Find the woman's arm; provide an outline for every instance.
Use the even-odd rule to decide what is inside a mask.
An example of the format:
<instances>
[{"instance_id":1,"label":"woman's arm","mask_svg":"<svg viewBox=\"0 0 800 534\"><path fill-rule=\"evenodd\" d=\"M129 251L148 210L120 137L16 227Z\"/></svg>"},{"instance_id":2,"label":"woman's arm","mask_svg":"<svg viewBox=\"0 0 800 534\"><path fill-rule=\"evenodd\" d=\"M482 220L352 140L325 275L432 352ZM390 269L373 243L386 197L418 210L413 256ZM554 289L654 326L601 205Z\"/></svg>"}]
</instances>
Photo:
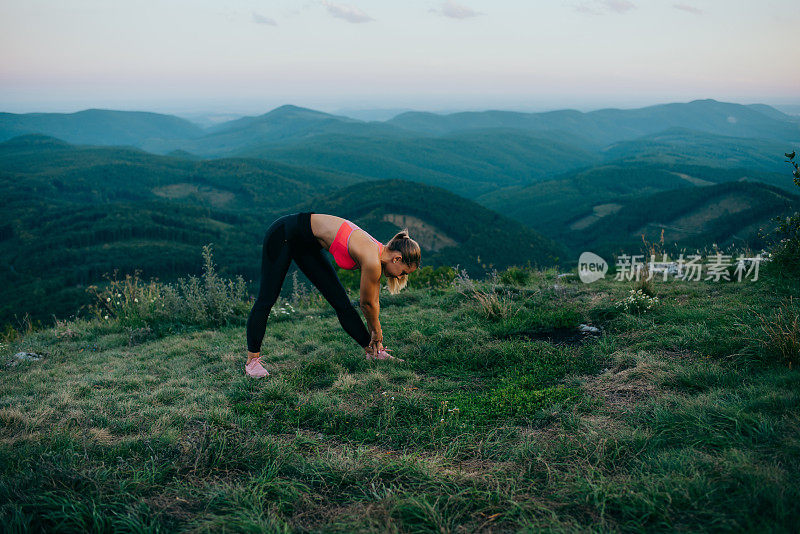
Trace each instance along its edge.
<instances>
[{"instance_id":1,"label":"woman's arm","mask_svg":"<svg viewBox=\"0 0 800 534\"><path fill-rule=\"evenodd\" d=\"M372 261L362 265L361 269L360 290L360 296L359 305L367 321L367 326L373 341L377 340L382 342L383 337L379 317L379 298L381 270L379 261Z\"/></svg>"}]
</instances>

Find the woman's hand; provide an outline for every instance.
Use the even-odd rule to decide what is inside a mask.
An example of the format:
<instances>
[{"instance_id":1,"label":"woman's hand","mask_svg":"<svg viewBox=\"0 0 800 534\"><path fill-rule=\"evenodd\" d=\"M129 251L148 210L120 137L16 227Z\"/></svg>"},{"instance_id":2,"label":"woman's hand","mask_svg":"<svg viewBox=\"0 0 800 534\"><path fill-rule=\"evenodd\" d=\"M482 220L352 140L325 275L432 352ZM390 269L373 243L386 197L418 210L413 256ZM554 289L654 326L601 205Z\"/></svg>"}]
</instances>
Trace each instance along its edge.
<instances>
[{"instance_id":1,"label":"woman's hand","mask_svg":"<svg viewBox=\"0 0 800 534\"><path fill-rule=\"evenodd\" d=\"M383 350L388 352L393 349L387 349L383 344L383 338L382 331L373 331L372 334L370 343L368 347L366 347L366 352L371 354L376 357L378 353Z\"/></svg>"},{"instance_id":2,"label":"woman's hand","mask_svg":"<svg viewBox=\"0 0 800 534\"><path fill-rule=\"evenodd\" d=\"M376 356L379 351L384 349L382 341L383 341L382 331L372 331L372 334L369 346L366 349L368 353L372 353L373 356Z\"/></svg>"}]
</instances>

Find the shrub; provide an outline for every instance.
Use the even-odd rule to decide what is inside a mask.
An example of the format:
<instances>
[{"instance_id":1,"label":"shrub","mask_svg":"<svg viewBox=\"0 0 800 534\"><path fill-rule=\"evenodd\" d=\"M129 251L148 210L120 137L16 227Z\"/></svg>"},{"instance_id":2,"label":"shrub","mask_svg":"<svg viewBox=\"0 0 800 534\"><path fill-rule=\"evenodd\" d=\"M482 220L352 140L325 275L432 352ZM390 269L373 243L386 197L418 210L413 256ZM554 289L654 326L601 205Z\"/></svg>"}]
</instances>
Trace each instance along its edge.
<instances>
[{"instance_id":1,"label":"shrub","mask_svg":"<svg viewBox=\"0 0 800 534\"><path fill-rule=\"evenodd\" d=\"M430 287L439 288L449 287L455 278L456 272L454 268L450 266L440 266L435 269L431 266L424 266L419 268L408 276L408 288Z\"/></svg>"},{"instance_id":2,"label":"shrub","mask_svg":"<svg viewBox=\"0 0 800 534\"><path fill-rule=\"evenodd\" d=\"M315 308L324 307L327 301L316 287L309 288L304 284L299 281L297 271L292 272L292 279L293 289L290 301L292 305L296 307Z\"/></svg>"},{"instance_id":3,"label":"shrub","mask_svg":"<svg viewBox=\"0 0 800 534\"><path fill-rule=\"evenodd\" d=\"M203 248L204 272L201 278L193 276L179 279L177 284L165 284L152 280L146 283L139 279L139 270L135 271L133 276L127 273L124 280L118 280L116 269L113 279L107 276L108 285L101 290L93 285L86 289L96 297L97 302L89 308L101 320L116 320L123 326L137 328L154 325L161 327L166 324L177 323L201 326L220 326L239 321L248 315L251 307L245 281L240 275L234 280L227 280L219 277L214 268L210 244Z\"/></svg>"},{"instance_id":4,"label":"shrub","mask_svg":"<svg viewBox=\"0 0 800 534\"><path fill-rule=\"evenodd\" d=\"M792 296L782 301L780 305L765 313L760 313L754 310L750 310L759 322L756 327L748 326L740 317L738 325L746 330L745 338L752 342L760 351L763 361L773 362L792 367L800 362L800 302Z\"/></svg>"},{"instance_id":5,"label":"shrub","mask_svg":"<svg viewBox=\"0 0 800 534\"><path fill-rule=\"evenodd\" d=\"M780 222L774 232L774 241L768 248L766 256L768 261L765 265L766 269L777 275L795 279L800 277L800 211L781 219L772 219ZM796 151L785 154L787 161L794 167L793 174L795 184L800 188L800 168L795 160Z\"/></svg>"},{"instance_id":6,"label":"shrub","mask_svg":"<svg viewBox=\"0 0 800 534\"><path fill-rule=\"evenodd\" d=\"M800 278L800 212L791 216L783 218L774 231L774 236L777 240L770 248L767 253L767 262L765 266L771 272L789 278Z\"/></svg>"},{"instance_id":7,"label":"shrub","mask_svg":"<svg viewBox=\"0 0 800 534\"><path fill-rule=\"evenodd\" d=\"M500 279L504 284L517 285L525 285L531 277L531 271L525 268L514 266L510 266L500 274Z\"/></svg>"},{"instance_id":8,"label":"shrub","mask_svg":"<svg viewBox=\"0 0 800 534\"><path fill-rule=\"evenodd\" d=\"M495 270L489 282L478 284L470 278L466 270L462 270L455 275L452 284L456 291L474 302L480 314L490 320L507 320L515 316L525 307L516 303L511 293L497 286L497 278Z\"/></svg>"}]
</instances>

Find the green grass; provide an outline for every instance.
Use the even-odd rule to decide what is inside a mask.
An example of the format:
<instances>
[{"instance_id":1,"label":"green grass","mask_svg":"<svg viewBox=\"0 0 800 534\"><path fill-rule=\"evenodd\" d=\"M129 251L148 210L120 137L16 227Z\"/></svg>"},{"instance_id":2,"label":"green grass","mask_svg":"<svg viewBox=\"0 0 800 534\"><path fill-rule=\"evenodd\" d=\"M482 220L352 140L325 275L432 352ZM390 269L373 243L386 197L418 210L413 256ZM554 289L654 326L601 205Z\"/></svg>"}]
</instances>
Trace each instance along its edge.
<instances>
[{"instance_id":1,"label":"green grass","mask_svg":"<svg viewBox=\"0 0 800 534\"><path fill-rule=\"evenodd\" d=\"M477 283L477 293L444 288L413 288L397 296L382 295L382 323L386 342L405 362L367 361L326 308L302 308L269 322L262 351L270 376L259 381L244 375L244 328L236 324L215 329L133 336L126 326L111 320L82 320L35 332L0 347L3 363L22 350L44 354L45 359L0 369L0 531L142 532L486 532L795 531L800 512L800 372L759 340L757 312L766 316L787 303L799 286L765 277L749 283L654 282L661 305L642 313L627 313L614 307L633 285L608 279L588 285L545 271L499 278L504 284ZM586 322L604 327L602 337L578 344L552 344L522 334L575 327Z\"/></svg>"}]
</instances>

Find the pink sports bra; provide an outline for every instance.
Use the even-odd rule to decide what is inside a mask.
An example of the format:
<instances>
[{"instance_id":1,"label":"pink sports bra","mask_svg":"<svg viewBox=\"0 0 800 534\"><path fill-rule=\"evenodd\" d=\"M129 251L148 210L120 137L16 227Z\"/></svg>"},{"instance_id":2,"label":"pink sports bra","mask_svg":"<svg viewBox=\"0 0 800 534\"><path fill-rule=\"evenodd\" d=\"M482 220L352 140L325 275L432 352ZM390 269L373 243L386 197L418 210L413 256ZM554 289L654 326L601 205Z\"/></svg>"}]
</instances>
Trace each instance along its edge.
<instances>
[{"instance_id":1,"label":"pink sports bra","mask_svg":"<svg viewBox=\"0 0 800 534\"><path fill-rule=\"evenodd\" d=\"M351 270L355 268L356 264L355 260L350 256L348 247L351 234L356 229L362 229L357 225L346 219L341 225L328 251L332 254L337 265L342 268L347 270ZM383 251L384 245L367 233L368 237L379 245L379 254Z\"/></svg>"}]
</instances>

